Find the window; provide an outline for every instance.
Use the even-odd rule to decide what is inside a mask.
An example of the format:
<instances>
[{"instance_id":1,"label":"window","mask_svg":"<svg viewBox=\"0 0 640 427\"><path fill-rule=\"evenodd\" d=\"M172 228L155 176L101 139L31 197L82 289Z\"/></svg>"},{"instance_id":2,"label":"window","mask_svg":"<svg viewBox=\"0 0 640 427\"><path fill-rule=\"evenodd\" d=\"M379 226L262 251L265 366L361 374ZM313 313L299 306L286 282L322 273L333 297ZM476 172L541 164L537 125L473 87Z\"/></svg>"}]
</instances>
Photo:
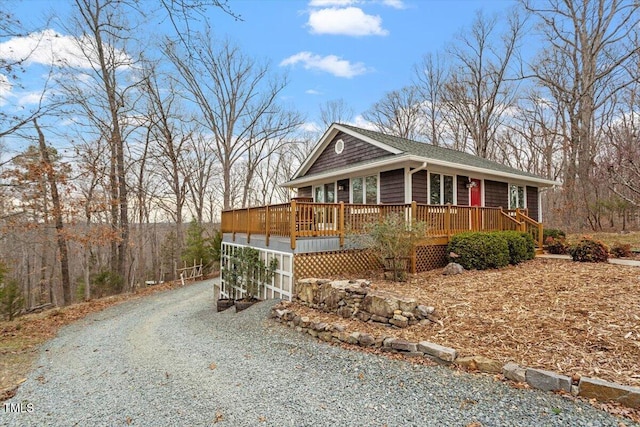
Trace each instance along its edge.
<instances>
[{"instance_id":1,"label":"window","mask_svg":"<svg viewBox=\"0 0 640 427\"><path fill-rule=\"evenodd\" d=\"M525 190L523 186L514 185L512 184L509 188L509 209L525 208Z\"/></svg>"},{"instance_id":2,"label":"window","mask_svg":"<svg viewBox=\"0 0 640 427\"><path fill-rule=\"evenodd\" d=\"M372 175L374 176L360 177L351 179L351 187L352 203L377 204L378 194L377 175Z\"/></svg>"},{"instance_id":3,"label":"window","mask_svg":"<svg viewBox=\"0 0 640 427\"><path fill-rule=\"evenodd\" d=\"M333 183L325 184L324 188L325 198L325 202L330 203L334 203L336 202L335 193L335 183L331 182Z\"/></svg>"},{"instance_id":4,"label":"window","mask_svg":"<svg viewBox=\"0 0 640 427\"><path fill-rule=\"evenodd\" d=\"M317 203L336 203L335 186L335 182L330 183L314 187L314 201Z\"/></svg>"},{"instance_id":5,"label":"window","mask_svg":"<svg viewBox=\"0 0 640 427\"><path fill-rule=\"evenodd\" d=\"M353 203L364 203L363 182L363 178L351 178L352 199Z\"/></svg>"},{"instance_id":6,"label":"window","mask_svg":"<svg viewBox=\"0 0 640 427\"><path fill-rule=\"evenodd\" d=\"M334 149L336 154L340 154L343 152L344 148L344 142L342 139L338 139L335 144Z\"/></svg>"},{"instance_id":7,"label":"window","mask_svg":"<svg viewBox=\"0 0 640 427\"><path fill-rule=\"evenodd\" d=\"M453 176L430 173L429 178L429 203L433 205L445 204L449 203L454 205L454 178Z\"/></svg>"}]
</instances>

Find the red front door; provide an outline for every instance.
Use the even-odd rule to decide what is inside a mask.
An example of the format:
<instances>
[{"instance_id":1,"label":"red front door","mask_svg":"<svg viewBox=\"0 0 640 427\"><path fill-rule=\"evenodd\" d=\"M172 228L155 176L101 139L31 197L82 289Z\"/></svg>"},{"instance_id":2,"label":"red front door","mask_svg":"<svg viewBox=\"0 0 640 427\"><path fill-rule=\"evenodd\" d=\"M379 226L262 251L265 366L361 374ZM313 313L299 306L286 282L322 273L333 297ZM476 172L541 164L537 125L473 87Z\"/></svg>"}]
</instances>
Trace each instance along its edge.
<instances>
[{"instance_id":1,"label":"red front door","mask_svg":"<svg viewBox=\"0 0 640 427\"><path fill-rule=\"evenodd\" d=\"M481 185L482 181L479 179L470 179L470 206L481 206Z\"/></svg>"}]
</instances>

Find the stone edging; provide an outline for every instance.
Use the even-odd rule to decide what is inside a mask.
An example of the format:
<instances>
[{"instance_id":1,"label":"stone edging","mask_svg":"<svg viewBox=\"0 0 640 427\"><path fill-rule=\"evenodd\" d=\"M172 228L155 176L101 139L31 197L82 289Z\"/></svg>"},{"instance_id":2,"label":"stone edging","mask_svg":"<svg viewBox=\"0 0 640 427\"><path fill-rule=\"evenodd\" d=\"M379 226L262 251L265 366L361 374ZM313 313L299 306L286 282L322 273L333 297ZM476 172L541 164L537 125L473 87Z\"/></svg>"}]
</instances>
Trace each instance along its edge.
<instances>
[{"instance_id":1,"label":"stone edging","mask_svg":"<svg viewBox=\"0 0 640 427\"><path fill-rule=\"evenodd\" d=\"M512 381L526 383L533 388L545 391L564 391L573 395L605 402L614 401L631 408L640 408L640 388L627 386L590 377L570 377L546 370L522 367L512 362L502 365L497 361L481 356L457 357L457 350L426 341L415 343L392 337L375 337L370 334L357 332L347 333L342 325L313 322L307 317L300 317L288 307L288 302L283 302L271 308L271 317L281 323L326 342L343 343L371 348L377 348L384 352L396 353L406 357L424 357L441 364L449 365L453 364L486 373L499 374Z\"/></svg>"}]
</instances>

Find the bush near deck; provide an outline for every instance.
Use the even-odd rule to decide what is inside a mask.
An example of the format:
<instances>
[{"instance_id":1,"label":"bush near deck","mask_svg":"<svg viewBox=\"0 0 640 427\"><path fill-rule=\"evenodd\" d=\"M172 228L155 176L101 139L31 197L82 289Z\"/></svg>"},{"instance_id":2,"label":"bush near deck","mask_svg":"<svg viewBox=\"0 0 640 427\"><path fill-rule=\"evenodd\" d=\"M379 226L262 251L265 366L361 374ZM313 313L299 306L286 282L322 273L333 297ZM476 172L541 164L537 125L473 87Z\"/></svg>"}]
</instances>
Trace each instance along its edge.
<instances>
[{"instance_id":1,"label":"bush near deck","mask_svg":"<svg viewBox=\"0 0 640 427\"><path fill-rule=\"evenodd\" d=\"M449 254L454 253L458 257L450 259L460 264L466 269L483 270L493 268L501 268L511 264L517 264L525 260L532 259L535 254L535 247L532 237L526 233L511 231L504 232L473 232L463 233L453 236L448 246Z\"/></svg>"}]
</instances>

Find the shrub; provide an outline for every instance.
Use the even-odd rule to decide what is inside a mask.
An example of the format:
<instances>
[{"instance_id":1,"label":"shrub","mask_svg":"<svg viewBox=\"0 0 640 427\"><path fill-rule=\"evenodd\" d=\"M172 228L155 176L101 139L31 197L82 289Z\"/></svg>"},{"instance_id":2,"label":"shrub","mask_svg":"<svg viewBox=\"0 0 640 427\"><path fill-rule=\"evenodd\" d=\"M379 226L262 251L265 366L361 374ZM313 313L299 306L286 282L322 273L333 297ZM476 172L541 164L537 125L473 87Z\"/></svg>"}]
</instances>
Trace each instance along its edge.
<instances>
[{"instance_id":1,"label":"shrub","mask_svg":"<svg viewBox=\"0 0 640 427\"><path fill-rule=\"evenodd\" d=\"M364 224L364 234L353 234L352 239L361 247L365 247L377 256L379 260L392 275L391 279L395 281L406 281L406 274L410 265L409 260L417 243L425 238L426 232L426 223L419 221L413 221L410 225L406 220L403 213L393 213L385 216L381 221L376 221Z\"/></svg>"},{"instance_id":2,"label":"shrub","mask_svg":"<svg viewBox=\"0 0 640 427\"><path fill-rule=\"evenodd\" d=\"M609 249L605 244L587 237L583 237L577 244L570 246L568 250L574 261L585 262L606 262L609 256Z\"/></svg>"},{"instance_id":3,"label":"shrub","mask_svg":"<svg viewBox=\"0 0 640 427\"><path fill-rule=\"evenodd\" d=\"M96 273L92 274L90 278L91 286L91 291L92 297L97 298L117 294L122 292L124 282L122 278L117 274L105 269L104 269Z\"/></svg>"},{"instance_id":4,"label":"shrub","mask_svg":"<svg viewBox=\"0 0 640 427\"><path fill-rule=\"evenodd\" d=\"M509 264L516 265L523 261L533 259L535 256L535 244L532 235L528 233L515 231L506 231L501 233L507 240L509 251Z\"/></svg>"},{"instance_id":5,"label":"shrub","mask_svg":"<svg viewBox=\"0 0 640 427\"><path fill-rule=\"evenodd\" d=\"M510 255L508 240L503 233L468 232L453 236L448 246L448 252L453 252L459 256L454 261L460 264L466 269L472 269L483 270L491 268L500 268L509 265Z\"/></svg>"},{"instance_id":6,"label":"shrub","mask_svg":"<svg viewBox=\"0 0 640 427\"><path fill-rule=\"evenodd\" d=\"M613 257L620 258L625 257L629 257L632 255L631 246L632 245L628 244L615 243L611 248L610 252Z\"/></svg>"},{"instance_id":7,"label":"shrub","mask_svg":"<svg viewBox=\"0 0 640 427\"><path fill-rule=\"evenodd\" d=\"M21 312L24 306L24 300L18 284L16 281L12 280L0 285L0 312L6 319L10 321Z\"/></svg>"},{"instance_id":8,"label":"shrub","mask_svg":"<svg viewBox=\"0 0 640 427\"><path fill-rule=\"evenodd\" d=\"M547 250L550 254L558 254L563 255L568 253L568 246L565 240L561 238L555 238L550 236L545 239L545 243Z\"/></svg>"},{"instance_id":9,"label":"shrub","mask_svg":"<svg viewBox=\"0 0 640 427\"><path fill-rule=\"evenodd\" d=\"M546 240L550 237L551 237L556 240L565 240L566 238L566 234L563 230L550 228L548 229L544 229L543 234L543 239L546 243Z\"/></svg>"}]
</instances>

